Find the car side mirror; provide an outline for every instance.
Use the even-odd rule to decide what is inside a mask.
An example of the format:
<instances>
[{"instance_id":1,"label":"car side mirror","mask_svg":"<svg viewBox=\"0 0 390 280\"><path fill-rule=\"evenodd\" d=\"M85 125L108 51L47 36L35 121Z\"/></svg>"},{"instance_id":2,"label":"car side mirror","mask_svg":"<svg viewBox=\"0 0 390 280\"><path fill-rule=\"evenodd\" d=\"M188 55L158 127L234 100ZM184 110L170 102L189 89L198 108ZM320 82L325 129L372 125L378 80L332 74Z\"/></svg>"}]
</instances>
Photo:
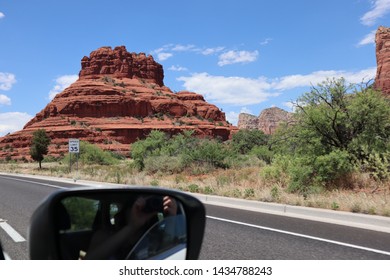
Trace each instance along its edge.
<instances>
[{"instance_id":1,"label":"car side mirror","mask_svg":"<svg viewBox=\"0 0 390 280\"><path fill-rule=\"evenodd\" d=\"M154 188L129 187L127 188L85 188L61 190L47 197L32 215L29 233L29 250L31 259L87 259L197 259L199 255L205 227L205 208L199 200L187 194L177 191Z\"/></svg>"},{"instance_id":2,"label":"car side mirror","mask_svg":"<svg viewBox=\"0 0 390 280\"><path fill-rule=\"evenodd\" d=\"M0 260L5 260L5 255L4 255L1 243L0 241Z\"/></svg>"}]
</instances>

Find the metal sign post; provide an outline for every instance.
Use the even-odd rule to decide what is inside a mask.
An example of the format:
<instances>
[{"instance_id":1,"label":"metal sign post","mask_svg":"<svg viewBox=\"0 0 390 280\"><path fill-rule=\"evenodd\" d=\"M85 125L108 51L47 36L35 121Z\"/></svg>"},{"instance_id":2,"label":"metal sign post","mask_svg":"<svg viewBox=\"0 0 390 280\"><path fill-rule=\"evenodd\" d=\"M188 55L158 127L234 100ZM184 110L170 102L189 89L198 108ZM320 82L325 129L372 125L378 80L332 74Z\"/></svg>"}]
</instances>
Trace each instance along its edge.
<instances>
[{"instance_id":1,"label":"metal sign post","mask_svg":"<svg viewBox=\"0 0 390 280\"><path fill-rule=\"evenodd\" d=\"M77 174L75 180L74 178L75 182L77 180L78 170L78 157L80 150L80 140L78 139L69 139L69 145L70 163L70 171L71 173L72 165L72 154L76 154L76 170Z\"/></svg>"}]
</instances>

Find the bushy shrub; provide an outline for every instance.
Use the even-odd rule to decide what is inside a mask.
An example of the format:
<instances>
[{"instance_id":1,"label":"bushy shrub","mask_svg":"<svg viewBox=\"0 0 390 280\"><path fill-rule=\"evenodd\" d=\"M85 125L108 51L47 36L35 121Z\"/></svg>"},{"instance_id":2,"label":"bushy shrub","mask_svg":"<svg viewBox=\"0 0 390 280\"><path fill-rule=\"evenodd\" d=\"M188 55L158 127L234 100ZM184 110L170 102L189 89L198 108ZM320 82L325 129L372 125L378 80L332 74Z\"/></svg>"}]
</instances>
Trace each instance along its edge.
<instances>
[{"instance_id":1,"label":"bushy shrub","mask_svg":"<svg viewBox=\"0 0 390 280\"><path fill-rule=\"evenodd\" d=\"M266 165L266 162L258 158L257 156L253 155L244 155L240 154L230 153L224 160L225 165L233 169L240 169L246 167L250 167L254 166L261 167Z\"/></svg>"},{"instance_id":2,"label":"bushy shrub","mask_svg":"<svg viewBox=\"0 0 390 280\"><path fill-rule=\"evenodd\" d=\"M255 195L255 190L252 188L246 188L244 191L244 197L247 198L254 197Z\"/></svg>"},{"instance_id":3,"label":"bushy shrub","mask_svg":"<svg viewBox=\"0 0 390 280\"><path fill-rule=\"evenodd\" d=\"M268 164L270 164L272 160L273 156L273 152L266 146L254 146L249 153L250 155L254 155L255 156L259 159L263 161Z\"/></svg>"},{"instance_id":4,"label":"bushy shrub","mask_svg":"<svg viewBox=\"0 0 390 280\"><path fill-rule=\"evenodd\" d=\"M161 154L161 150L166 144L167 140L167 136L163 131L152 130L148 137L143 140L137 141L131 145L131 156L135 163L138 168L142 170L145 166L144 160L148 157L153 155L157 155L157 156Z\"/></svg>"},{"instance_id":5,"label":"bushy shrub","mask_svg":"<svg viewBox=\"0 0 390 280\"><path fill-rule=\"evenodd\" d=\"M375 180L386 180L390 178L390 152L386 152L388 153L373 153L368 155L366 159L362 162L361 167L362 170L369 173Z\"/></svg>"},{"instance_id":6,"label":"bushy shrub","mask_svg":"<svg viewBox=\"0 0 390 280\"><path fill-rule=\"evenodd\" d=\"M355 168L350 159L350 154L346 151L338 150L334 150L328 154L319 156L315 158L314 163L314 169L316 174L316 180L323 182L330 182L338 179L342 176L354 170Z\"/></svg>"},{"instance_id":7,"label":"bushy shrub","mask_svg":"<svg viewBox=\"0 0 390 280\"><path fill-rule=\"evenodd\" d=\"M89 143L81 141L80 146L80 153L79 157L81 162L87 164L92 164L109 165L114 164L117 160L113 157L111 153L103 150L97 146Z\"/></svg>"},{"instance_id":8,"label":"bushy shrub","mask_svg":"<svg viewBox=\"0 0 390 280\"><path fill-rule=\"evenodd\" d=\"M234 151L242 154L246 154L250 152L254 147L266 145L268 140L268 136L264 134L264 132L260 130L254 129L249 130L247 129L242 129L235 133L232 137L231 144L232 148Z\"/></svg>"},{"instance_id":9,"label":"bushy shrub","mask_svg":"<svg viewBox=\"0 0 390 280\"><path fill-rule=\"evenodd\" d=\"M288 171L291 164L291 160L289 156L278 155L273 159L272 164L266 166L261 169L260 174L260 175L263 179L267 185L272 185L276 183L280 184L282 186L287 187L290 181Z\"/></svg>"},{"instance_id":10,"label":"bushy shrub","mask_svg":"<svg viewBox=\"0 0 390 280\"><path fill-rule=\"evenodd\" d=\"M203 190L203 193L206 194L213 194L214 193L214 189L213 188L209 186L205 186Z\"/></svg>"},{"instance_id":11,"label":"bushy shrub","mask_svg":"<svg viewBox=\"0 0 390 280\"><path fill-rule=\"evenodd\" d=\"M138 141L132 144L131 149L131 155L136 165L140 170L147 169L148 172L155 172L158 170L164 172L179 172L187 168L191 169L194 172L206 173L215 168L227 168L229 163L224 160L229 156L228 147L220 141L213 139L200 139L192 136L193 132L189 131L171 137L160 131L152 131L147 138Z\"/></svg>"},{"instance_id":12,"label":"bushy shrub","mask_svg":"<svg viewBox=\"0 0 390 280\"><path fill-rule=\"evenodd\" d=\"M288 169L289 178L290 178L289 190L295 192L299 192L303 194L307 194L318 191L319 189L333 187L332 183L354 170L354 166L350 161L348 152L344 151L336 150L324 155L322 155L317 157L301 156L293 158Z\"/></svg>"},{"instance_id":13,"label":"bushy shrub","mask_svg":"<svg viewBox=\"0 0 390 280\"><path fill-rule=\"evenodd\" d=\"M202 139L198 141L197 146L195 146L185 154L183 154L183 158L186 164L196 163L210 165L216 168L228 168L227 164L224 159L228 156L229 152L225 145L215 140L206 139Z\"/></svg>"},{"instance_id":14,"label":"bushy shrub","mask_svg":"<svg viewBox=\"0 0 390 280\"><path fill-rule=\"evenodd\" d=\"M79 156L78 157L79 162L83 163L84 164L89 164L110 165L114 164L118 161L110 152L102 150L101 148L96 145L84 141L80 141L80 152L78 155L74 154L72 157L72 161L75 162L76 160L76 156ZM64 156L63 162L68 163L70 160L70 155L68 154L65 158Z\"/></svg>"},{"instance_id":15,"label":"bushy shrub","mask_svg":"<svg viewBox=\"0 0 390 280\"><path fill-rule=\"evenodd\" d=\"M193 193L199 193L200 191L200 189L198 185L196 184L191 184L187 186L188 191L192 192Z\"/></svg>"},{"instance_id":16,"label":"bushy shrub","mask_svg":"<svg viewBox=\"0 0 390 280\"><path fill-rule=\"evenodd\" d=\"M208 162L192 162L188 163L188 162L185 164L186 168L186 172L187 172L192 175L196 176L198 175L207 174L215 170L216 169L215 166L212 165L207 163Z\"/></svg>"},{"instance_id":17,"label":"bushy shrub","mask_svg":"<svg viewBox=\"0 0 390 280\"><path fill-rule=\"evenodd\" d=\"M148 173L153 174L151 173L161 172L173 174L174 173L178 173L184 170L184 165L182 160L180 157L172 156L162 155L160 156L154 156L148 157L144 159L144 170Z\"/></svg>"},{"instance_id":18,"label":"bushy shrub","mask_svg":"<svg viewBox=\"0 0 390 280\"><path fill-rule=\"evenodd\" d=\"M310 193L311 189L314 189L315 185L315 177L314 166L310 162L308 158L301 157L297 158L292 159L291 164L288 169L289 180L288 189L291 192L297 192L305 196L306 196Z\"/></svg>"},{"instance_id":19,"label":"bushy shrub","mask_svg":"<svg viewBox=\"0 0 390 280\"><path fill-rule=\"evenodd\" d=\"M277 155L274 159L271 165L265 166L261 171L261 177L269 184L274 184L276 183L281 186L287 187L288 191L293 192L297 192L306 195L317 192L323 188L333 187L332 183L336 181L343 176L356 169L349 159L349 154L345 151L336 150L322 156L294 155Z\"/></svg>"}]
</instances>

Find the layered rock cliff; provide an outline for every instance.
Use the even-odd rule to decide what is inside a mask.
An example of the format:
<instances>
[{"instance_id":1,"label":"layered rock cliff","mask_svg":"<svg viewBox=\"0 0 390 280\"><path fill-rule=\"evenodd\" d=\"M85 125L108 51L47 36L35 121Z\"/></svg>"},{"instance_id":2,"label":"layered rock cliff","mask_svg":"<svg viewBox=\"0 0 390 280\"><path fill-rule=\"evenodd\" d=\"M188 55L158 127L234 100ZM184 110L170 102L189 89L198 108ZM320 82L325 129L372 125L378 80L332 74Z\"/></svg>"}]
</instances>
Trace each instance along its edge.
<instances>
[{"instance_id":1,"label":"layered rock cliff","mask_svg":"<svg viewBox=\"0 0 390 280\"><path fill-rule=\"evenodd\" d=\"M390 29L382 26L377 29L375 41L376 45L377 72L375 82L375 87L380 90L387 95L390 96Z\"/></svg>"},{"instance_id":2,"label":"layered rock cliff","mask_svg":"<svg viewBox=\"0 0 390 280\"><path fill-rule=\"evenodd\" d=\"M194 130L196 137L219 137L225 140L229 139L231 132L238 129L226 122L225 115L214 105L207 103L201 95L188 91L174 93L164 85L163 80L164 75L162 66L154 61L153 57L142 54L129 53L124 46L114 48L104 47L92 52L89 57L81 58L81 69L78 80L58 95L20 131L0 138L0 158L17 159L24 158L29 159L29 148L31 144L32 134L36 129L45 129L52 140L49 150L49 155L60 156L68 152L68 138L76 138L97 144L104 149L126 154L130 151L130 144L147 136L151 130L159 129L172 135L187 130Z\"/></svg>"},{"instance_id":3,"label":"layered rock cliff","mask_svg":"<svg viewBox=\"0 0 390 280\"><path fill-rule=\"evenodd\" d=\"M242 113L239 115L238 128L241 129L257 129L261 130L266 134L273 134L281 123L286 122L291 122L293 114L277 107L274 107L263 110L258 117L250 114Z\"/></svg>"},{"instance_id":4,"label":"layered rock cliff","mask_svg":"<svg viewBox=\"0 0 390 280\"><path fill-rule=\"evenodd\" d=\"M163 66L154 61L151 55L147 56L143 53L135 54L137 53L130 53L127 51L125 46L120 46L113 49L110 47L103 47L90 53L90 57L84 56L81 61L81 66L82 68L79 74L80 79L96 79L108 76L119 79L124 78L130 78L128 79L138 78L143 79L148 82L155 83L160 86L164 86L163 79L164 79Z\"/></svg>"}]
</instances>

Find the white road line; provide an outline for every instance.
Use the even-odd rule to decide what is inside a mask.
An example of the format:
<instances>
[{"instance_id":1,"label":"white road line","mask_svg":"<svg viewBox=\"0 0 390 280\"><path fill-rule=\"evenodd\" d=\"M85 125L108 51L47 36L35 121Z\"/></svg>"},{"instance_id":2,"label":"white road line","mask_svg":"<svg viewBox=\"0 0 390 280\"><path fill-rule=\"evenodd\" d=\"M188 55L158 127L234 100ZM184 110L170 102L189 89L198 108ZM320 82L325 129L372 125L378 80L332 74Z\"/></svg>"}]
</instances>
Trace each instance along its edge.
<instances>
[{"instance_id":1,"label":"white road line","mask_svg":"<svg viewBox=\"0 0 390 280\"><path fill-rule=\"evenodd\" d=\"M207 218L220 221L236 224L250 227L264 230L276 232L280 233L309 239L319 241L325 242L333 244L352 248L371 252L390 256L390 252L365 247L332 240L320 238L308 235L301 234L287 231L275 229L274 228L266 227L261 226L247 223L231 220L221 218L212 216L206 216Z\"/></svg>"},{"instance_id":2,"label":"white road line","mask_svg":"<svg viewBox=\"0 0 390 280\"><path fill-rule=\"evenodd\" d=\"M68 189L67 187L63 187L55 185L43 183L38 182L34 181L20 179L8 177L3 177L10 180L20 181L22 182L36 184L48 187L60 189Z\"/></svg>"},{"instance_id":3,"label":"white road line","mask_svg":"<svg viewBox=\"0 0 390 280\"><path fill-rule=\"evenodd\" d=\"M7 221L0 218L0 226L14 241L15 242L24 242L27 240L22 236L6 222ZM67 189L67 188L49 184L26 180L8 177L6 177L6 179L23 182L36 184L48 187L59 189Z\"/></svg>"},{"instance_id":4,"label":"white road line","mask_svg":"<svg viewBox=\"0 0 390 280\"><path fill-rule=\"evenodd\" d=\"M0 226L14 241L15 242L23 242L27 240L22 236L14 229L4 220L0 219Z\"/></svg>"}]
</instances>

